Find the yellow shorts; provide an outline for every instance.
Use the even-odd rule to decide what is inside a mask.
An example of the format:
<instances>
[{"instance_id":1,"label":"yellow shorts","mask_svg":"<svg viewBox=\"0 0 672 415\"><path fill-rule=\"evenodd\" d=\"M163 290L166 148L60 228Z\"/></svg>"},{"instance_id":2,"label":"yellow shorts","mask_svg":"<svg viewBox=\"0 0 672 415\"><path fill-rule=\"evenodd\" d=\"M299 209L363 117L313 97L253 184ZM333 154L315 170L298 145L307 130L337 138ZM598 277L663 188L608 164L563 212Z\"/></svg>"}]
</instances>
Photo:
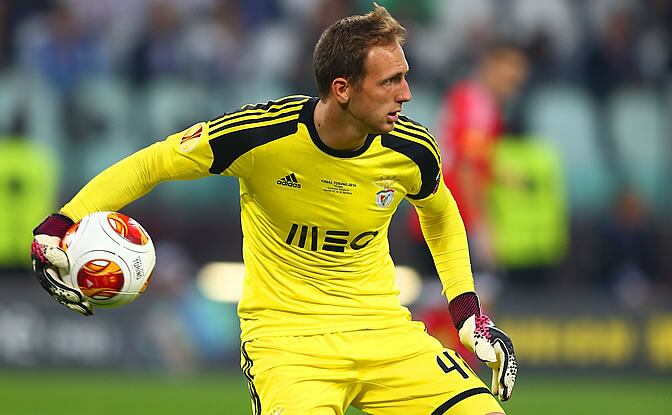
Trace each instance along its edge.
<instances>
[{"instance_id":1,"label":"yellow shorts","mask_svg":"<svg viewBox=\"0 0 672 415\"><path fill-rule=\"evenodd\" d=\"M259 338L243 343L241 357L242 370L248 381L254 415L342 415L350 404L368 414L381 415L439 415L482 415L492 412L504 412L494 397L466 363L454 351L443 348L439 341L427 334L420 323L411 323L403 327L308 336Z\"/></svg>"}]
</instances>

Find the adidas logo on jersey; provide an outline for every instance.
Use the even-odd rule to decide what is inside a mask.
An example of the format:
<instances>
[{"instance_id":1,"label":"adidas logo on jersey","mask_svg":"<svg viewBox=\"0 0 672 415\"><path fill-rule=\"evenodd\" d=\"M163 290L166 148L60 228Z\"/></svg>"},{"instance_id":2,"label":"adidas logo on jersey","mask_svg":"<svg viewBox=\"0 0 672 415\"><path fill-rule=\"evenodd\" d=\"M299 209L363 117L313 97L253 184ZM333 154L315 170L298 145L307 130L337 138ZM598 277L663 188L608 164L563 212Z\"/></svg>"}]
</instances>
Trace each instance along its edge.
<instances>
[{"instance_id":1,"label":"adidas logo on jersey","mask_svg":"<svg viewBox=\"0 0 672 415\"><path fill-rule=\"evenodd\" d=\"M301 185L298 181L294 173L292 173L288 175L277 180L276 183L279 185L297 188L301 188Z\"/></svg>"}]
</instances>

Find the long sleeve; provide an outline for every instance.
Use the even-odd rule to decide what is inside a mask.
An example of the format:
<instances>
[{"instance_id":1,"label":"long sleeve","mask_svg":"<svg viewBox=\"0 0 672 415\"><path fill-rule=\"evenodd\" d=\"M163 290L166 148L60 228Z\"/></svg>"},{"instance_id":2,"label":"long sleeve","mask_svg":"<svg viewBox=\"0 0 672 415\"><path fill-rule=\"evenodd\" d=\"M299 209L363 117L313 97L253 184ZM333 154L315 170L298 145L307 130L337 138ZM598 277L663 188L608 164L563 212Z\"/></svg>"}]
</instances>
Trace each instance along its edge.
<instances>
[{"instance_id":1,"label":"long sleeve","mask_svg":"<svg viewBox=\"0 0 672 415\"><path fill-rule=\"evenodd\" d=\"M146 194L162 181L194 179L207 176L213 159L212 152L207 142L207 130L205 123L200 123L195 126L206 127L206 131L200 130L198 138L193 135L193 127L183 132L171 135L166 140L158 142L138 151L101 172L83 187L60 211L76 222L88 214L98 211L116 211ZM185 145L185 138L199 141L193 147Z\"/></svg>"},{"instance_id":2,"label":"long sleeve","mask_svg":"<svg viewBox=\"0 0 672 415\"><path fill-rule=\"evenodd\" d=\"M449 301L462 293L474 291L474 284L470 261L466 232L455 201L446 186L441 182L437 192L423 201L413 201L418 214L422 231L433 257L437 271L443 286L443 293Z\"/></svg>"}]
</instances>

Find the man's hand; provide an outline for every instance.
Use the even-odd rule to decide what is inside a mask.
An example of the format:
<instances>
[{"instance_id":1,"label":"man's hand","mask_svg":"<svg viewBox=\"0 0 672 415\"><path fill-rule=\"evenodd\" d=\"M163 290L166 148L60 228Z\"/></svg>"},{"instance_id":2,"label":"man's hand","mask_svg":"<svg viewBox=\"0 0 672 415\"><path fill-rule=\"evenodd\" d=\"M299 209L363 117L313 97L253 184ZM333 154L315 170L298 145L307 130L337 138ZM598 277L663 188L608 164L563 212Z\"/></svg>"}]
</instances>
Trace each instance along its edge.
<instances>
[{"instance_id":1,"label":"man's hand","mask_svg":"<svg viewBox=\"0 0 672 415\"><path fill-rule=\"evenodd\" d=\"M503 401L510 399L517 375L517 364L513 344L508 335L496 327L488 317L481 314L480 306L477 295L471 291L460 295L453 299L449 305L450 313L458 331L461 342L469 349L474 352L477 357L493 370L492 384L491 391Z\"/></svg>"},{"instance_id":2,"label":"man's hand","mask_svg":"<svg viewBox=\"0 0 672 415\"><path fill-rule=\"evenodd\" d=\"M64 215L54 214L49 216L33 230L34 238L31 248L31 256L34 270L40 284L56 301L70 309L78 312L86 316L93 314L93 308L80 291L63 283L62 277L69 272L69 261L67 255L59 246L62 238L73 222Z\"/></svg>"},{"instance_id":3,"label":"man's hand","mask_svg":"<svg viewBox=\"0 0 672 415\"><path fill-rule=\"evenodd\" d=\"M503 401L510 399L515 382L517 373L517 364L513 345L511 339L501 330L497 328L487 316L483 315L478 316L472 315L464 323L459 331L459 335L461 342L475 353L477 357L493 370L492 383L491 389L493 394L498 396Z\"/></svg>"}]
</instances>

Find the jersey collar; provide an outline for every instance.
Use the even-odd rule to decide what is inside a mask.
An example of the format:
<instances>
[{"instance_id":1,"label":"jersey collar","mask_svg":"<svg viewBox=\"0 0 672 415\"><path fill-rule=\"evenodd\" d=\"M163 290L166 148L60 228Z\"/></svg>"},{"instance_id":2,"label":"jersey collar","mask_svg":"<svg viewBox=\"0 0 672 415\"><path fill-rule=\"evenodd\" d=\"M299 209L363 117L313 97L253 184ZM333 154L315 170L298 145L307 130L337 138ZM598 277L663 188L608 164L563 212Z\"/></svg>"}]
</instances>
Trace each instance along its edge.
<instances>
[{"instance_id":1,"label":"jersey collar","mask_svg":"<svg viewBox=\"0 0 672 415\"><path fill-rule=\"evenodd\" d=\"M364 145L355 150L337 150L327 146L320 138L315 126L314 119L314 110L320 98L312 97L304 106L299 117L299 122L303 123L307 128L312 141L322 152L335 157L344 158L349 158L356 157L364 153L370 146L377 134L369 134L366 139Z\"/></svg>"}]
</instances>

